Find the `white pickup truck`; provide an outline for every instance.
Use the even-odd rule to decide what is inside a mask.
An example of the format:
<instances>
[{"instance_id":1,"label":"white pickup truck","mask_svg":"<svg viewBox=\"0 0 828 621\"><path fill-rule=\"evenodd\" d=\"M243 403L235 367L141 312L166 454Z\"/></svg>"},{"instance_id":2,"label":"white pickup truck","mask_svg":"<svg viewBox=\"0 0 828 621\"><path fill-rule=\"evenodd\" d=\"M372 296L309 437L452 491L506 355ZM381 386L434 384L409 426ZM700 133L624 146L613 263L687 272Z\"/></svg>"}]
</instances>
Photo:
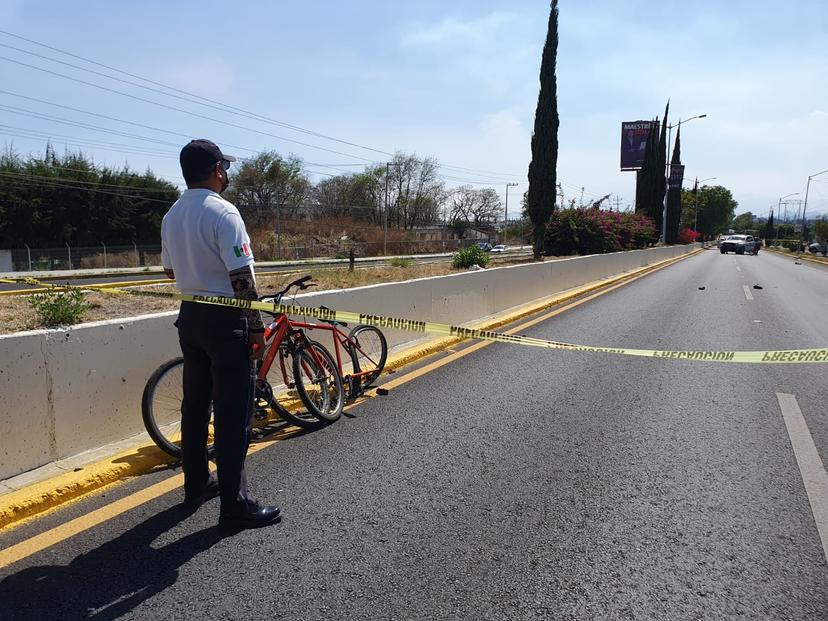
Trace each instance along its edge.
<instances>
[{"instance_id":1,"label":"white pickup truck","mask_svg":"<svg viewBox=\"0 0 828 621\"><path fill-rule=\"evenodd\" d=\"M722 254L733 251L737 254L749 254L758 255L760 244L754 237L749 235L738 234L736 235L730 235L722 240L719 247Z\"/></svg>"}]
</instances>

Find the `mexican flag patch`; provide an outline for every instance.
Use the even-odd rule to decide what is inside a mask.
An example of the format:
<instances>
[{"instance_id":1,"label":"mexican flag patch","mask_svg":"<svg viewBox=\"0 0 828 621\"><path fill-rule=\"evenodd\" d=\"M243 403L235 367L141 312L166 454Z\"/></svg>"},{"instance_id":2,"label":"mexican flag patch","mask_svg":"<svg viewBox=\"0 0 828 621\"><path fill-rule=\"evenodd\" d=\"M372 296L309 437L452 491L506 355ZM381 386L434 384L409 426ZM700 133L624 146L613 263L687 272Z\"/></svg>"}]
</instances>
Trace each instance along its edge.
<instances>
[{"instance_id":1,"label":"mexican flag patch","mask_svg":"<svg viewBox=\"0 0 828 621\"><path fill-rule=\"evenodd\" d=\"M235 256L239 258L243 256L247 257L251 256L250 246L246 243L244 243L240 246L234 246L233 248Z\"/></svg>"}]
</instances>

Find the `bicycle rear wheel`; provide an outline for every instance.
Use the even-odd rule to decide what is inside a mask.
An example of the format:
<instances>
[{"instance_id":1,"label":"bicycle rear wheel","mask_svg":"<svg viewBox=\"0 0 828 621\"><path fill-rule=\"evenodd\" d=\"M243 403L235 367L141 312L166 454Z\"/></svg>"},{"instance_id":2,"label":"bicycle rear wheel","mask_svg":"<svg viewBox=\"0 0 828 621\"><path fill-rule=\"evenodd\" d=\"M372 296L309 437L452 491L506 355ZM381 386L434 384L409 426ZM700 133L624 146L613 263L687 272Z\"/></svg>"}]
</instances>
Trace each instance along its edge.
<instances>
[{"instance_id":1,"label":"bicycle rear wheel","mask_svg":"<svg viewBox=\"0 0 828 621\"><path fill-rule=\"evenodd\" d=\"M304 409L304 403L301 398L297 399L298 391L294 390L295 386L286 384L287 370L293 367L288 353L280 351L274 359L272 365L268 371L266 380L259 380L257 387L267 386L266 391L257 390L258 403L268 407L286 422L307 429L317 428L323 422L314 414ZM295 407L300 401L302 407Z\"/></svg>"},{"instance_id":2,"label":"bicycle rear wheel","mask_svg":"<svg viewBox=\"0 0 828 621\"><path fill-rule=\"evenodd\" d=\"M336 364L329 352L321 344L314 342L299 346L294 353L293 358L294 378L298 394L309 411L319 419L326 422L333 422L340 417L344 402L344 390L341 378Z\"/></svg>"},{"instance_id":3,"label":"bicycle rear wheel","mask_svg":"<svg viewBox=\"0 0 828 621\"><path fill-rule=\"evenodd\" d=\"M181 458L181 407L183 399L183 358L179 357L166 362L156 369L148 380L142 395L142 416L146 430L157 446L170 455L177 458ZM214 425L211 403L207 450L209 456L214 453Z\"/></svg>"},{"instance_id":4,"label":"bicycle rear wheel","mask_svg":"<svg viewBox=\"0 0 828 621\"><path fill-rule=\"evenodd\" d=\"M355 365L355 372L363 372L367 374L361 376L361 384L363 388L368 387L379 378L387 360L387 342L382 332L377 327L366 325L357 325L349 334L349 345L351 349L351 355Z\"/></svg>"}]
</instances>

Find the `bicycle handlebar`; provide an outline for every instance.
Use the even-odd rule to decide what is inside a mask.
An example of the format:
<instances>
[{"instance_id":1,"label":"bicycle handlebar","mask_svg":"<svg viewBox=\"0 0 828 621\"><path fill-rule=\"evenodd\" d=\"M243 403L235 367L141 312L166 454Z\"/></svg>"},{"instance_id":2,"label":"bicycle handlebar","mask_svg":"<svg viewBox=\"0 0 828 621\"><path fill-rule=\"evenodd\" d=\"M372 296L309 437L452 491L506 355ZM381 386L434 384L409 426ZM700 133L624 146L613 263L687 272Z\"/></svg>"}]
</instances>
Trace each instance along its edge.
<instances>
[{"instance_id":1,"label":"bicycle handlebar","mask_svg":"<svg viewBox=\"0 0 828 621\"><path fill-rule=\"evenodd\" d=\"M313 279L312 275L307 275L286 285L284 289L273 295L263 296L259 297L259 301L279 303L284 295L292 288L297 287L300 291L318 285L315 283L304 284Z\"/></svg>"}]
</instances>

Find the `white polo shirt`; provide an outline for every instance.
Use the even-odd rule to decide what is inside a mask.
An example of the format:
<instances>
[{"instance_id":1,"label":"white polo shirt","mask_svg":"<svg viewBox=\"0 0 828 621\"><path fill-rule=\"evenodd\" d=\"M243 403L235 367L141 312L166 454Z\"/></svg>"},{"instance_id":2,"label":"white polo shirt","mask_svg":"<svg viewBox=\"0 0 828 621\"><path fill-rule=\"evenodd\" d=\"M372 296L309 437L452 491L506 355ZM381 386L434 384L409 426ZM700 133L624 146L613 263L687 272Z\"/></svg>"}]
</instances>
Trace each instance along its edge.
<instances>
[{"instance_id":1,"label":"white polo shirt","mask_svg":"<svg viewBox=\"0 0 828 621\"><path fill-rule=\"evenodd\" d=\"M238 209L212 190L198 188L186 190L163 218L161 228L162 252L162 266L174 270L177 287L182 293L192 295L212 295L234 297L228 273L229 272L255 263L249 237Z\"/></svg>"}]
</instances>

